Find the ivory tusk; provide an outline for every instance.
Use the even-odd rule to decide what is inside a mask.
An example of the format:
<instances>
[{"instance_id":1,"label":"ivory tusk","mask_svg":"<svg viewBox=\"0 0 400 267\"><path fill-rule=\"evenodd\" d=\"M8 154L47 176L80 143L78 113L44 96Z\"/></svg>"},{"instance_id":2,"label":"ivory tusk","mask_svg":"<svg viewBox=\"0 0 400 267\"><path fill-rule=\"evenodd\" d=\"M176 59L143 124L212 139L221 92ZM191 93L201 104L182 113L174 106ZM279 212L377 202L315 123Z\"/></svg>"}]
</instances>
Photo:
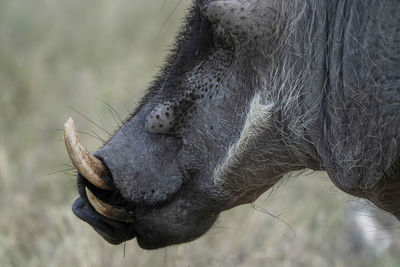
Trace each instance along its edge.
<instances>
[{"instance_id":1,"label":"ivory tusk","mask_svg":"<svg viewBox=\"0 0 400 267\"><path fill-rule=\"evenodd\" d=\"M125 209L114 207L101 201L86 187L85 190L86 190L86 194L90 203L92 206L97 212L105 217L112 219L117 221L130 223L134 221L133 220L132 215L128 213Z\"/></svg>"},{"instance_id":2,"label":"ivory tusk","mask_svg":"<svg viewBox=\"0 0 400 267\"><path fill-rule=\"evenodd\" d=\"M76 128L72 119L70 117L64 125L64 137L67 150L71 160L76 169L90 182L97 187L101 189L108 190L112 190L112 187L105 182L101 177L108 173L106 166L98 159L90 154L84 146L80 143Z\"/></svg>"}]
</instances>

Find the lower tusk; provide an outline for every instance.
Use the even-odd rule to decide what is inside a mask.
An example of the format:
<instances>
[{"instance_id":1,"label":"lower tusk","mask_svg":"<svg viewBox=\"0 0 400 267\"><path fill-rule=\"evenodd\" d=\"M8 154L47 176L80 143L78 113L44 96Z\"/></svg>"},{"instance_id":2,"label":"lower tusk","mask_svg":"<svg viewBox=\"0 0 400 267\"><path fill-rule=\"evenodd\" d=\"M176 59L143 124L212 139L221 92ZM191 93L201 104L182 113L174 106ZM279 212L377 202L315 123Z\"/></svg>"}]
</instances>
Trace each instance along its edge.
<instances>
[{"instance_id":1,"label":"lower tusk","mask_svg":"<svg viewBox=\"0 0 400 267\"><path fill-rule=\"evenodd\" d=\"M85 190L86 190L86 194L90 203L97 212L105 217L112 219L117 221L130 223L134 221L133 220L132 215L122 208L114 207L101 201L86 187Z\"/></svg>"},{"instance_id":2,"label":"lower tusk","mask_svg":"<svg viewBox=\"0 0 400 267\"><path fill-rule=\"evenodd\" d=\"M81 144L72 118L70 118L64 125L64 135L66 147L71 160L76 169L90 182L97 187L101 189L108 190L112 190L112 187L106 183L101 177L107 175L108 171L103 162L98 159L90 154L85 147Z\"/></svg>"}]
</instances>

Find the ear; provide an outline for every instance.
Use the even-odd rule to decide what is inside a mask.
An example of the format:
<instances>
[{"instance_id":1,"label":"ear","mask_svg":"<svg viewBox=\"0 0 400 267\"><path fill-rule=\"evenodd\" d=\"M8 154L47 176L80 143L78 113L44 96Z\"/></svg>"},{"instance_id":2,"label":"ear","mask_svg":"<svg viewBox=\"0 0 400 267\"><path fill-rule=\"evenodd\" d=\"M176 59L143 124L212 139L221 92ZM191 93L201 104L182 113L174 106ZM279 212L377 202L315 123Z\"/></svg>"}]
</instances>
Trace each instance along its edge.
<instances>
[{"instance_id":1,"label":"ear","mask_svg":"<svg viewBox=\"0 0 400 267\"><path fill-rule=\"evenodd\" d=\"M248 40L253 39L257 35L262 24L262 19L260 15L262 2L267 0L219 0L217 1L212 1L203 7L204 13L208 20L214 23L216 23L228 30L236 38L242 40Z\"/></svg>"}]
</instances>

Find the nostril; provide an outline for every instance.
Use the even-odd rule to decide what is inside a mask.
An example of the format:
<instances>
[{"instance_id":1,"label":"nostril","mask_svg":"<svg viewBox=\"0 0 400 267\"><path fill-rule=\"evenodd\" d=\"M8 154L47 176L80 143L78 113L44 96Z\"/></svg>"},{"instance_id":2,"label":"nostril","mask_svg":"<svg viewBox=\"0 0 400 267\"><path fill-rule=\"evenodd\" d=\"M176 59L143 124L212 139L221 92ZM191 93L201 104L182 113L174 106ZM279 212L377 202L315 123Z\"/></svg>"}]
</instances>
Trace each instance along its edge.
<instances>
[{"instance_id":1,"label":"nostril","mask_svg":"<svg viewBox=\"0 0 400 267\"><path fill-rule=\"evenodd\" d=\"M111 205L126 207L130 207L133 205L132 204L126 201L123 197L118 189L113 185L114 189L112 190L104 190L97 187L92 184L84 177L80 174L78 172L77 178L77 182L78 192L80 196L84 198L87 202L89 202L86 190L86 188L90 190L94 195L102 201ZM111 178L107 177L107 178L111 180Z\"/></svg>"},{"instance_id":2,"label":"nostril","mask_svg":"<svg viewBox=\"0 0 400 267\"><path fill-rule=\"evenodd\" d=\"M91 188L89 189L97 194L95 195L102 195L106 196L112 194L116 191L116 188L110 171L101 158L97 157L96 158L100 160L105 168L105 170L100 177L101 178L103 183L106 185L107 189L101 188L99 187L86 177L80 172L78 171L77 177L77 181L78 191L81 196L85 196L86 194L83 189L86 187Z\"/></svg>"},{"instance_id":3,"label":"nostril","mask_svg":"<svg viewBox=\"0 0 400 267\"><path fill-rule=\"evenodd\" d=\"M110 170L102 158L98 155L94 155L96 158L100 160L105 168L105 170L100 177L101 177L104 182L112 189L110 190L115 190L115 187L112 175Z\"/></svg>"}]
</instances>

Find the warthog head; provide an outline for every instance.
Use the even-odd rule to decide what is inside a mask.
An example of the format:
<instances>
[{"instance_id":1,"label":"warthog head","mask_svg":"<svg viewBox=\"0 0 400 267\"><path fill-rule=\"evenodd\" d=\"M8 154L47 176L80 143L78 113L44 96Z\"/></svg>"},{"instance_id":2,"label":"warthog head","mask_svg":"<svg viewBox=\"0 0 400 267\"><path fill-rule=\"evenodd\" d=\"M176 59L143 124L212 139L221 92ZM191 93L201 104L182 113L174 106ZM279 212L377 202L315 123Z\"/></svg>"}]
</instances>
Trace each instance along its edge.
<instances>
[{"instance_id":1,"label":"warthog head","mask_svg":"<svg viewBox=\"0 0 400 267\"><path fill-rule=\"evenodd\" d=\"M365 133L373 136L382 116L367 111L379 102L378 98L368 98L369 93L389 82L371 74L379 64L382 77L392 69L398 80L389 80L398 87L399 72L387 57L383 63L378 56L370 60L376 64L366 64L364 49L377 49L397 33L383 17L381 25L363 24L352 12L354 7L359 14L373 14L394 9L374 2L370 7L361 3L348 6L340 1L285 1L263 0L199 0L194 2L186 23L163 69L134 113L105 146L92 155L80 144L72 120L65 124L66 145L73 163L78 170L78 190L80 196L73 205L74 213L89 224L110 243L117 244L136 237L140 246L149 249L190 241L202 235L212 226L220 212L255 200L288 172L308 168L327 171L337 186L354 195L369 197L365 190L378 185L381 178L395 161L397 153L390 147L398 142L389 135L398 128L393 127L369 140ZM366 27L377 36L364 36ZM395 118L385 126L399 124ZM382 95L383 102L391 97ZM345 39L346 33L354 39ZM398 10L391 15L398 17ZM357 139L354 144L349 138Z\"/></svg>"}]
</instances>

